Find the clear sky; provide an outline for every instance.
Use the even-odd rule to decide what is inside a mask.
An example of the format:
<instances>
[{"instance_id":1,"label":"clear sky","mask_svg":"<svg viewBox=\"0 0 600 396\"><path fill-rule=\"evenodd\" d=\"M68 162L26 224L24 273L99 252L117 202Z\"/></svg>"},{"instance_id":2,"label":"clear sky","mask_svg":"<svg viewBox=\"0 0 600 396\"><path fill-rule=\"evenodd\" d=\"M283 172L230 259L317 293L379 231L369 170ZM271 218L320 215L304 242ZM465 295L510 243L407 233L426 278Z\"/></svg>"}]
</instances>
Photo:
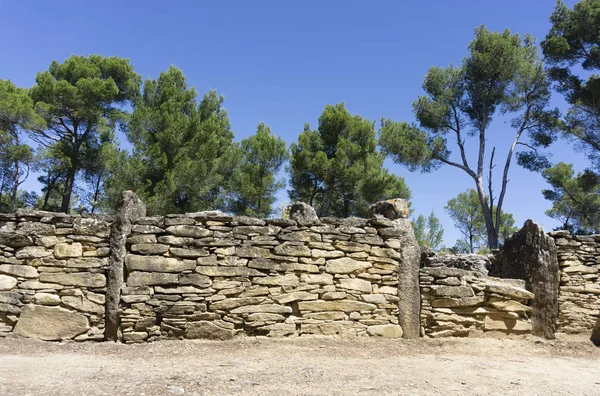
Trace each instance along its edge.
<instances>
[{"instance_id":1,"label":"clear sky","mask_svg":"<svg viewBox=\"0 0 600 396\"><path fill-rule=\"evenodd\" d=\"M422 93L421 84L428 67L458 64L465 55L475 27L484 24L491 30L509 29L522 34L529 33L542 40L550 26L548 20L554 5L554 0L513 0L491 1L460 0L332 1L135 1L20 1L0 0L0 76L26 88L33 85L36 73L47 69L52 60L62 61L74 54L82 55L97 54L130 58L136 69L144 78L155 78L172 64L178 66L201 94L212 88L225 95L225 102L237 140L252 134L259 122L264 121L289 143L295 141L307 121L314 126L325 105L345 102L350 112L375 121L383 117L401 121L414 121L410 105ZM417 213L428 214L433 208L445 227L445 243L451 247L459 235L443 208L448 200L473 186L473 181L458 169L446 167L430 174L412 173L387 161L393 172L404 177L413 193L413 207ZM515 164L512 171L504 209L514 215L519 226L529 217L539 221L548 230L559 224L543 214L551 206L540 193L547 186L541 176L521 169ZM493 124L488 145L497 147L498 169L505 158L513 133L508 125L500 120ZM587 166L586 159L563 142L553 145L554 161L573 162L580 171ZM559 94L554 94L553 103L564 112L566 108ZM34 177L24 187L38 189ZM283 191L279 196L281 201L288 199ZM575 0L566 0L571 7Z\"/></svg>"}]
</instances>

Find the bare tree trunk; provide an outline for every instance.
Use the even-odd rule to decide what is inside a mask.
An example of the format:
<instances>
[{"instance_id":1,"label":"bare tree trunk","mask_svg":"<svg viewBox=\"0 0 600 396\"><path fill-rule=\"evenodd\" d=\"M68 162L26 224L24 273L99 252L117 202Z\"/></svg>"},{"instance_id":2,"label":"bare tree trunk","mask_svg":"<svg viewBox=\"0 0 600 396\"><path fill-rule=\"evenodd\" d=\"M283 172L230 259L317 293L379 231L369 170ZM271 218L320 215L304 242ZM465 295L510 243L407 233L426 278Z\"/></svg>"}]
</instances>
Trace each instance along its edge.
<instances>
[{"instance_id":1,"label":"bare tree trunk","mask_svg":"<svg viewBox=\"0 0 600 396\"><path fill-rule=\"evenodd\" d=\"M15 171L10 199L9 210L9 212L14 212L16 205L17 196L19 183L19 161L15 161L14 163Z\"/></svg>"},{"instance_id":2,"label":"bare tree trunk","mask_svg":"<svg viewBox=\"0 0 600 396\"><path fill-rule=\"evenodd\" d=\"M485 222L488 239L488 245L490 249L498 249L498 233L495 226L493 213L488 204L482 179L478 178L476 182L477 190ZM496 210L500 209L496 205Z\"/></svg>"}]
</instances>

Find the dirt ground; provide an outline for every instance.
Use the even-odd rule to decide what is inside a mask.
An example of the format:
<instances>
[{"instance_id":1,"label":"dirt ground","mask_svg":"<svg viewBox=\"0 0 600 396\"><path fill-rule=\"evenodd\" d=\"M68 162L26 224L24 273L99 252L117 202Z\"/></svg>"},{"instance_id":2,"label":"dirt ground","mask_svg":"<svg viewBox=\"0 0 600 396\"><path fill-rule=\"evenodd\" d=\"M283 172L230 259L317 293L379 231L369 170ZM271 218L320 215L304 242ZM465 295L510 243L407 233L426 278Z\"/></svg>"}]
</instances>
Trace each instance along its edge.
<instances>
[{"instance_id":1,"label":"dirt ground","mask_svg":"<svg viewBox=\"0 0 600 396\"><path fill-rule=\"evenodd\" d=\"M273 340L248 338L225 342L195 341L165 341L148 344L128 345L109 343L52 343L18 338L0 339L0 395L224 395L228 394L255 395L346 395L350 394L463 395L547 395L551 394L600 395L600 350L584 339L566 339L548 342L531 338L510 339L486 338L428 340L334 339L311 339Z\"/></svg>"}]
</instances>

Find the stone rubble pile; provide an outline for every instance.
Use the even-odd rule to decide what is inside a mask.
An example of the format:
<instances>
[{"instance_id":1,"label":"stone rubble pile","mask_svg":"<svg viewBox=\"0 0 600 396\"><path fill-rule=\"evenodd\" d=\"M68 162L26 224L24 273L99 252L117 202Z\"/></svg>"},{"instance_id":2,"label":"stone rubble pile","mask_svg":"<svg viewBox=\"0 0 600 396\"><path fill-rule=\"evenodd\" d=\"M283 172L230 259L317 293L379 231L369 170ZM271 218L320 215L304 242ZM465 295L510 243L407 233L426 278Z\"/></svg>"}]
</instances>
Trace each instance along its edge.
<instances>
[{"instance_id":1,"label":"stone rubble pile","mask_svg":"<svg viewBox=\"0 0 600 396\"><path fill-rule=\"evenodd\" d=\"M420 284L422 296L421 319L422 330L424 334L432 338L454 336L466 337L489 331L518 334L531 333L532 329L531 318L531 309L527 304L534 294L524 289L525 282L520 280L494 278L486 276L480 272L448 267L425 267L420 269Z\"/></svg>"},{"instance_id":2,"label":"stone rubble pile","mask_svg":"<svg viewBox=\"0 0 600 396\"><path fill-rule=\"evenodd\" d=\"M147 217L135 221L127 245L121 319L122 338L126 343L165 338L195 338L228 339L238 334L275 336L336 335L402 337L402 329L398 324L398 268L401 248L394 222L385 218L363 219L356 218L338 219L301 215L296 220L286 219L261 220L245 217L234 217L218 212L203 212L159 217Z\"/></svg>"},{"instance_id":3,"label":"stone rubble pile","mask_svg":"<svg viewBox=\"0 0 600 396\"><path fill-rule=\"evenodd\" d=\"M472 271L478 271L484 274L488 274L491 263L490 257L478 254L451 254L439 255L432 252L422 252L421 265L424 267L446 267L462 269Z\"/></svg>"},{"instance_id":4,"label":"stone rubble pile","mask_svg":"<svg viewBox=\"0 0 600 396\"><path fill-rule=\"evenodd\" d=\"M101 217L82 217L39 211L19 211L15 214L0 214L0 337L10 333L47 340L75 339L80 340L103 340L105 290L106 282L104 273L109 252L110 219Z\"/></svg>"},{"instance_id":5,"label":"stone rubble pile","mask_svg":"<svg viewBox=\"0 0 600 396\"><path fill-rule=\"evenodd\" d=\"M600 265L600 235L594 235L584 236L572 235L567 231L555 231L548 234L554 238L558 253L558 260L560 271L560 284L558 297L559 307L557 326L557 332L576 334L581 333L590 333L596 327L600 327L600 281L599 277Z\"/></svg>"}]
</instances>

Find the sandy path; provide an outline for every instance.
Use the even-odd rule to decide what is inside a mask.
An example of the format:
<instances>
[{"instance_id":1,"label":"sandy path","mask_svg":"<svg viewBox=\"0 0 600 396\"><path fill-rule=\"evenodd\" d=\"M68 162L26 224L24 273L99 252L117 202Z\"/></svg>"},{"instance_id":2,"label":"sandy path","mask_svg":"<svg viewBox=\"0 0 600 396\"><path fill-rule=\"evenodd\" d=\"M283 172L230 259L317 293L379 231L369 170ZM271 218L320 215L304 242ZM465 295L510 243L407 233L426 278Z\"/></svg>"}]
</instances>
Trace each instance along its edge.
<instances>
[{"instance_id":1,"label":"sandy path","mask_svg":"<svg viewBox=\"0 0 600 396\"><path fill-rule=\"evenodd\" d=\"M269 340L245 339L228 342L167 341L142 345L125 345L106 343L49 343L19 339L0 340L0 395L128 395L194 394L207 395L235 394L324 395L372 394L443 395L463 394L542 395L555 394L600 395L600 349L583 340L571 340L540 343L530 339L486 339L468 339L396 341L365 339L355 340L325 339Z\"/></svg>"}]
</instances>

